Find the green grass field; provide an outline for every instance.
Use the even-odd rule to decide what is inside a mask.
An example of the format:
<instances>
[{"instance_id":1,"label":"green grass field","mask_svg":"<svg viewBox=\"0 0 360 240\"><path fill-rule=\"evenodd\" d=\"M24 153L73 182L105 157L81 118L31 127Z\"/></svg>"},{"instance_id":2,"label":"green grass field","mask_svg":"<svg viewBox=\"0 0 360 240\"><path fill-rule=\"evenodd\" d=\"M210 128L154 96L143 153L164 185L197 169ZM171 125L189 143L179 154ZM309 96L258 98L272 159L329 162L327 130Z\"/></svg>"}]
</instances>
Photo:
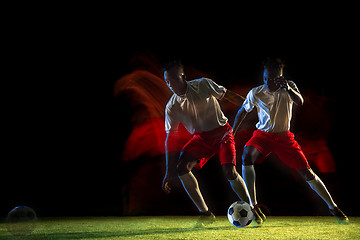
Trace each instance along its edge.
<instances>
[{"instance_id":1,"label":"green grass field","mask_svg":"<svg viewBox=\"0 0 360 240\"><path fill-rule=\"evenodd\" d=\"M225 216L218 216L216 222L209 227L195 228L194 226L197 220L196 216L158 216L154 217L93 217L71 218L49 218L39 220L35 229L32 234L24 238L15 237L8 232L6 223L0 223L0 240L25 239L48 240L107 239L105 240L117 239L206 239L310 239L360 239L360 217L350 217L350 223L347 225L339 225L333 217L280 217L270 216L263 226L255 228L250 225L244 228L238 228L234 227L230 224Z\"/></svg>"}]
</instances>

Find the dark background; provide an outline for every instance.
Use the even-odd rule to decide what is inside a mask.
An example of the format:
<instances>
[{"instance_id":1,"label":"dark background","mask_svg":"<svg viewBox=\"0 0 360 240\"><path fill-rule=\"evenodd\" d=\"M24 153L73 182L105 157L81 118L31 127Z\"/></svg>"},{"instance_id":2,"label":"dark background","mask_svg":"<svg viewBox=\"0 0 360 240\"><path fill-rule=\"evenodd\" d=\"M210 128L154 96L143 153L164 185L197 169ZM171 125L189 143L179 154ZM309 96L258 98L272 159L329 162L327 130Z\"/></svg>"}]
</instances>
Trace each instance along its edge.
<instances>
[{"instance_id":1,"label":"dark background","mask_svg":"<svg viewBox=\"0 0 360 240\"><path fill-rule=\"evenodd\" d=\"M130 72L129 61L134 54L140 52L150 52L161 62L179 58L187 65L212 74L217 82L231 86L231 79L237 79L255 86L261 84L261 62L268 56L280 56L288 63L285 72L289 79L294 79L300 89L310 87L333 100L334 122L328 141L337 165L335 181L341 185L334 194L341 208L349 215L359 215L360 210L354 199L359 181L357 175L357 145L358 130L356 126L359 54L353 19L342 10L341 19L335 7L325 14L321 7L310 10L304 8L301 13L294 14L296 9L292 8L284 12L255 11L249 15L244 8L223 18L221 10L209 12L203 9L195 10L185 6L178 12L159 12L153 13L144 7L137 10L135 6L129 9L119 8L117 13L107 14L77 9L61 14L50 11L42 15L26 15L17 9L7 22L4 30L2 90L3 94L2 123L1 196L0 217L4 217L14 206L25 205L33 207L40 216L89 215L123 215L121 186L128 180L123 175L121 156L123 145L129 134L129 125L119 123L127 118L118 111L127 103L118 104L113 98L113 85L117 79ZM259 168L258 178L260 195L275 215L294 215L311 214L320 206L319 214L327 214L325 205L311 194L301 181L276 168L269 162ZM219 191L231 191L225 181L219 183L205 179L199 181L210 181L216 188L205 190L210 196L210 206L217 206L220 214L232 202L234 195L223 201L215 197ZM275 182L286 182L299 185L293 190L271 185L272 178ZM195 214L193 206L185 196L182 203L185 214ZM218 172L218 167L210 164L200 175L207 176ZM177 203L174 196L166 196L170 202ZM296 192L307 192L303 198ZM179 214L174 203L174 211L169 213Z\"/></svg>"}]
</instances>

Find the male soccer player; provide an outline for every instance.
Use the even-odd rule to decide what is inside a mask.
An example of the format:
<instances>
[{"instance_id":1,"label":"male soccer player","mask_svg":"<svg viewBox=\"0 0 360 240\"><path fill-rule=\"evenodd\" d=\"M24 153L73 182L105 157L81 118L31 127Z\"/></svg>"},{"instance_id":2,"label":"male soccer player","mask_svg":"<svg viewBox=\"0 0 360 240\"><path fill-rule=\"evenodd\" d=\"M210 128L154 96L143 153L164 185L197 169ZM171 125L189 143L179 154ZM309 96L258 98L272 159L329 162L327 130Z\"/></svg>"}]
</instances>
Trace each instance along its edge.
<instances>
[{"instance_id":1,"label":"male soccer player","mask_svg":"<svg viewBox=\"0 0 360 240\"><path fill-rule=\"evenodd\" d=\"M167 105L165 111L165 128L167 135L165 144L166 150L166 173L163 183L163 188L165 192L171 192L171 182L174 178L179 177L187 193L200 212L199 224L208 224L215 221L215 217L206 204L199 188L197 180L191 171L194 167L201 169L204 165L214 154L218 154L224 175L239 198L251 204L246 186L242 178L235 169L236 161L235 144L231 126L228 124L228 120L224 115L217 100L226 99L240 106L244 98L228 90L224 87L207 78L202 78L186 82L183 65L178 62L172 62L165 67L164 72L164 79L168 86L174 93ZM184 145L179 155L169 151L171 145L176 139L178 126L180 123L192 134L192 138Z\"/></svg>"},{"instance_id":2,"label":"male soccer player","mask_svg":"<svg viewBox=\"0 0 360 240\"><path fill-rule=\"evenodd\" d=\"M310 186L325 202L329 206L330 213L334 215L339 223L346 223L349 221L347 217L336 205L321 179L313 172L309 165L305 156L297 142L294 138L294 134L289 131L293 104L302 105L303 99L297 87L294 82L286 80L283 76L283 71L284 63L279 59L268 59L264 65L263 80L264 84L253 89L248 93L246 98L237 114L233 125L234 135L249 111L250 112L255 106L258 113L259 122L256 124L257 130L255 130L251 139L246 143L242 158L243 163L242 168L243 175L253 204L257 204L255 184L255 174L254 163L257 161L261 162L264 158L272 152L276 154L285 164L291 168L296 169L299 173ZM259 209L262 218L267 218Z\"/></svg>"}]
</instances>

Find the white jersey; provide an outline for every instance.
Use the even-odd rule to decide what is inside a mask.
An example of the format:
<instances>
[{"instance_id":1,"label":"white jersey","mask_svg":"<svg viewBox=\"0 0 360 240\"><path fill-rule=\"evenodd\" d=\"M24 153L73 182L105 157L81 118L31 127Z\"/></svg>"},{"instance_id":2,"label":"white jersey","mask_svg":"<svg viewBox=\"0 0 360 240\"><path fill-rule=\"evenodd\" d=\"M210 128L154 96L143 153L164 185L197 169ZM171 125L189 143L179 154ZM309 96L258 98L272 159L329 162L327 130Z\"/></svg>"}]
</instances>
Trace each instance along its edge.
<instances>
[{"instance_id":1,"label":"white jersey","mask_svg":"<svg viewBox=\"0 0 360 240\"><path fill-rule=\"evenodd\" d=\"M282 132L290 130L290 122L292 117L292 113L293 101L285 89L281 88L274 92L268 92L265 85L260 86L252 89L247 95L246 99L243 104L244 109L249 113L256 105L258 114L259 121L256 125L257 129L267 132ZM288 81L289 86L298 92L298 90L294 82Z\"/></svg>"},{"instance_id":2,"label":"white jersey","mask_svg":"<svg viewBox=\"0 0 360 240\"><path fill-rule=\"evenodd\" d=\"M175 94L172 96L167 104L165 111L165 128L166 132L177 130L179 123L182 123L187 130L192 134L195 132L204 132L212 130L220 126L224 126L228 120L224 115L220 107L218 100L223 98L226 92L226 88L217 84L209 78L201 78L187 82L187 88L186 92L182 97Z\"/></svg>"}]
</instances>

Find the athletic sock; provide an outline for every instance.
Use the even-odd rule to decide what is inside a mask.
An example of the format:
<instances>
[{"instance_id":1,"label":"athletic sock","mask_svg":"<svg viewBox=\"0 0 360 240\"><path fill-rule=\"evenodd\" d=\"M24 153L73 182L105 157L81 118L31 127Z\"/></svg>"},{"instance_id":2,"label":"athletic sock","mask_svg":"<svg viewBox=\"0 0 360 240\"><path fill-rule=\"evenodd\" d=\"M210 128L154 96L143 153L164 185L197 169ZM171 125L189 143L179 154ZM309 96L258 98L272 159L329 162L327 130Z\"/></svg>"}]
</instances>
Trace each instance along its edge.
<instances>
[{"instance_id":1,"label":"athletic sock","mask_svg":"<svg viewBox=\"0 0 360 240\"><path fill-rule=\"evenodd\" d=\"M250 197L253 204L256 205L257 203L256 195L255 180L256 176L255 172L254 165L243 165L242 168L242 172L249 194Z\"/></svg>"},{"instance_id":2,"label":"athletic sock","mask_svg":"<svg viewBox=\"0 0 360 240\"><path fill-rule=\"evenodd\" d=\"M314 191L325 201L329 208L329 209L333 209L338 206L334 203L334 202L330 194L326 188L326 187L319 177L315 174L315 178L312 180L307 182Z\"/></svg>"},{"instance_id":3,"label":"athletic sock","mask_svg":"<svg viewBox=\"0 0 360 240\"><path fill-rule=\"evenodd\" d=\"M204 213L208 211L209 210L206 204L200 191L198 183L195 177L192 173L193 172L190 172L179 177L187 193L200 212L202 212Z\"/></svg>"},{"instance_id":4,"label":"athletic sock","mask_svg":"<svg viewBox=\"0 0 360 240\"><path fill-rule=\"evenodd\" d=\"M234 191L238 196L240 199L250 204L250 206L253 206L251 199L249 197L249 193L245 183L241 176L237 173L237 177L233 180L227 180L229 181L231 186Z\"/></svg>"}]
</instances>

